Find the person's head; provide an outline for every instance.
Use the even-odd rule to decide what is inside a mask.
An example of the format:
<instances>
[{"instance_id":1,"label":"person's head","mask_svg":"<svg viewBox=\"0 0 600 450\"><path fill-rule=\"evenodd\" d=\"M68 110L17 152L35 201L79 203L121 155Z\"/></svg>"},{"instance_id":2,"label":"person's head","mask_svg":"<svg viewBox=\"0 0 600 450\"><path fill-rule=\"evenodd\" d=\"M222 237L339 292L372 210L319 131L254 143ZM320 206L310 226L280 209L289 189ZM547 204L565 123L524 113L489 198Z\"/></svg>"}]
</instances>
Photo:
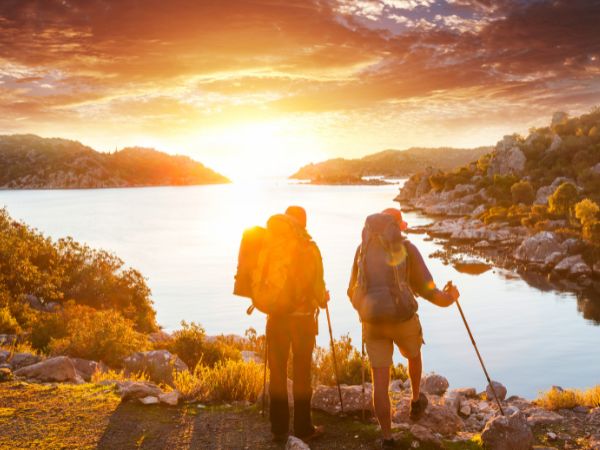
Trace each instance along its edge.
<instances>
[{"instance_id":1,"label":"person's head","mask_svg":"<svg viewBox=\"0 0 600 450\"><path fill-rule=\"evenodd\" d=\"M402 231L406 230L408 228L408 224L403 220L401 210L396 208L388 208L384 210L381 213L393 216L397 223L399 227Z\"/></svg>"},{"instance_id":2,"label":"person's head","mask_svg":"<svg viewBox=\"0 0 600 450\"><path fill-rule=\"evenodd\" d=\"M305 209L299 206L290 206L286 209L285 214L293 218L304 228L306 228L307 222L307 218Z\"/></svg>"}]
</instances>

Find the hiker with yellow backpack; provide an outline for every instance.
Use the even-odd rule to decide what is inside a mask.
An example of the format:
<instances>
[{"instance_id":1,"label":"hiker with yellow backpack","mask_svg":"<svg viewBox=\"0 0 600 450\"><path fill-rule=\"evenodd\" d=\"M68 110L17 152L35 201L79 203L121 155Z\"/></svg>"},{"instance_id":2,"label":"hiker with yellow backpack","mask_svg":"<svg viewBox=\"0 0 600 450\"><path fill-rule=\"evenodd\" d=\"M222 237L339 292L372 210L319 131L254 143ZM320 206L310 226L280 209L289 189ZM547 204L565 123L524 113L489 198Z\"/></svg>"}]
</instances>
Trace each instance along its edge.
<instances>
[{"instance_id":1,"label":"hiker with yellow backpack","mask_svg":"<svg viewBox=\"0 0 600 450\"><path fill-rule=\"evenodd\" d=\"M284 214L277 214L268 219L266 228L256 227L245 232L240 249L234 294L251 298L255 308L267 314L266 337L267 357L270 374L269 394L270 398L269 416L274 440L278 442L286 442L289 432L289 409L287 391L287 366L290 348L293 356L294 435L306 441L319 437L324 431L323 426L313 426L311 415L311 365L316 336L318 332L318 309L326 307L329 295L325 287L322 259L319 249L306 230L306 211L298 206L290 206Z\"/></svg>"}]
</instances>

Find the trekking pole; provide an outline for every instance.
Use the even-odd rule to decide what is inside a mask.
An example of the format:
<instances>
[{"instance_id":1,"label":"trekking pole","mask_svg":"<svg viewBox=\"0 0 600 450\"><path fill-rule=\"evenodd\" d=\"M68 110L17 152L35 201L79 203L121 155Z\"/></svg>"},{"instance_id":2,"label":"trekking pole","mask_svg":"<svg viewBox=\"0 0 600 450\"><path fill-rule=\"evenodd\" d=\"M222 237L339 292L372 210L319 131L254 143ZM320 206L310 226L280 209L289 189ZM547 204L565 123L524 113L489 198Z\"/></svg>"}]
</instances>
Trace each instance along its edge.
<instances>
[{"instance_id":1,"label":"trekking pole","mask_svg":"<svg viewBox=\"0 0 600 450\"><path fill-rule=\"evenodd\" d=\"M263 381L263 388L262 405L262 409L261 414L263 418L265 416L266 404L266 383L268 358L268 344L266 330L265 328L264 358Z\"/></svg>"},{"instance_id":2,"label":"trekking pole","mask_svg":"<svg viewBox=\"0 0 600 450\"><path fill-rule=\"evenodd\" d=\"M364 331L364 327L361 323L361 379L362 383L361 400L362 420L365 421L365 406L364 408L365 402L365 350Z\"/></svg>"},{"instance_id":3,"label":"trekking pole","mask_svg":"<svg viewBox=\"0 0 600 450\"><path fill-rule=\"evenodd\" d=\"M325 307L327 319L330 338L330 340L334 370L336 381L340 402L341 411L342 415L344 413L342 395L339 379L338 372L336 355L335 350L335 346L333 338L332 331L330 316L329 311L327 303Z\"/></svg>"},{"instance_id":4,"label":"trekking pole","mask_svg":"<svg viewBox=\"0 0 600 450\"><path fill-rule=\"evenodd\" d=\"M505 415L499 399L495 391L495 389L488 373L475 341L462 309L457 298L455 302L457 306L470 338L476 352L478 358L493 394L500 411L503 416Z\"/></svg>"}]
</instances>

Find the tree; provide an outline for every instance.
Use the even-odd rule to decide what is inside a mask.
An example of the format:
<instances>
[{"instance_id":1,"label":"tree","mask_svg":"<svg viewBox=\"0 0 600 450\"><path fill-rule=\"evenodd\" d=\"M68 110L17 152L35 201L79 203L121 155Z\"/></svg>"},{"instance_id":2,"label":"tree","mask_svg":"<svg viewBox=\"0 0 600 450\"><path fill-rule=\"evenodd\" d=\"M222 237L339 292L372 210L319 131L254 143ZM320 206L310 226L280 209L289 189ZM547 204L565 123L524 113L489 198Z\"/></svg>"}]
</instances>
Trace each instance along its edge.
<instances>
[{"instance_id":1,"label":"tree","mask_svg":"<svg viewBox=\"0 0 600 450\"><path fill-rule=\"evenodd\" d=\"M549 198L549 207L548 209L550 213L562 216L568 216L570 213L577 200L577 189L573 183L567 182L563 182Z\"/></svg>"},{"instance_id":2,"label":"tree","mask_svg":"<svg viewBox=\"0 0 600 450\"><path fill-rule=\"evenodd\" d=\"M520 181L511 185L511 191L513 202L514 204L523 203L528 205L532 204L535 198L535 194L532 186L529 181Z\"/></svg>"}]
</instances>

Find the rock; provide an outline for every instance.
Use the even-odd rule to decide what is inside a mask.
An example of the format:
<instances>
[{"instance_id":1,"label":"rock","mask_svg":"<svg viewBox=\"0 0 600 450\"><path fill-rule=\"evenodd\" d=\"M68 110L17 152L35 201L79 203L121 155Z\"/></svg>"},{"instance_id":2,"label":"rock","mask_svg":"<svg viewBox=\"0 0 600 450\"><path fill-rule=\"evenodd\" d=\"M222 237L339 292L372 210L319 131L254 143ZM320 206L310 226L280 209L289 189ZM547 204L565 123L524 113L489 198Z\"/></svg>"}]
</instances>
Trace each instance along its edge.
<instances>
[{"instance_id":1,"label":"rock","mask_svg":"<svg viewBox=\"0 0 600 450\"><path fill-rule=\"evenodd\" d=\"M7 367L3 367L1 368L0 369L0 382L5 382L10 381L13 379L13 375L11 369Z\"/></svg>"},{"instance_id":2,"label":"rock","mask_svg":"<svg viewBox=\"0 0 600 450\"><path fill-rule=\"evenodd\" d=\"M565 123L568 119L568 115L566 112L558 111L554 113L553 114L551 123L551 127L554 127L561 124Z\"/></svg>"},{"instance_id":3,"label":"rock","mask_svg":"<svg viewBox=\"0 0 600 450\"><path fill-rule=\"evenodd\" d=\"M527 419L528 426L534 427L538 425L549 425L559 423L563 421L563 417L561 415L554 412L539 408L537 408L534 410L529 412Z\"/></svg>"},{"instance_id":4,"label":"rock","mask_svg":"<svg viewBox=\"0 0 600 450\"><path fill-rule=\"evenodd\" d=\"M390 382L389 389L390 392L401 392L405 390L404 383L403 381L399 379L395 379Z\"/></svg>"},{"instance_id":5,"label":"rock","mask_svg":"<svg viewBox=\"0 0 600 450\"><path fill-rule=\"evenodd\" d=\"M101 363L95 361L87 360L79 358L71 358L71 362L72 362L78 374L82 379L86 381L90 381L93 375L96 371L103 372L107 371L108 367Z\"/></svg>"},{"instance_id":6,"label":"rock","mask_svg":"<svg viewBox=\"0 0 600 450\"><path fill-rule=\"evenodd\" d=\"M13 334L0 334L0 345L10 346L15 344L17 340L17 335Z\"/></svg>"},{"instance_id":7,"label":"rock","mask_svg":"<svg viewBox=\"0 0 600 450\"><path fill-rule=\"evenodd\" d=\"M592 167L591 170L594 174L599 175L600 175L600 163L598 163Z\"/></svg>"},{"instance_id":8,"label":"rock","mask_svg":"<svg viewBox=\"0 0 600 450\"><path fill-rule=\"evenodd\" d=\"M555 265L561 261L564 257L565 256L564 252L560 251L556 252L554 252L548 256L545 260L543 264L543 268L546 270L550 270L555 267Z\"/></svg>"},{"instance_id":9,"label":"rock","mask_svg":"<svg viewBox=\"0 0 600 450\"><path fill-rule=\"evenodd\" d=\"M561 243L559 238L554 232L542 231L524 240L521 244L515 251L513 256L516 260L536 264L542 266L548 257L553 253L562 251Z\"/></svg>"},{"instance_id":10,"label":"rock","mask_svg":"<svg viewBox=\"0 0 600 450\"><path fill-rule=\"evenodd\" d=\"M468 398L477 398L477 392L475 388L471 387L467 387L463 388L459 388L453 390Z\"/></svg>"},{"instance_id":11,"label":"rock","mask_svg":"<svg viewBox=\"0 0 600 450\"><path fill-rule=\"evenodd\" d=\"M77 373L71 359L65 356L59 356L20 368L14 372L15 376L28 379L34 379L43 382L81 382L83 381Z\"/></svg>"},{"instance_id":12,"label":"rock","mask_svg":"<svg viewBox=\"0 0 600 450\"><path fill-rule=\"evenodd\" d=\"M510 416L499 416L488 421L481 435L482 440L487 449L492 450L529 450L533 444L534 438L533 434L523 415L519 411Z\"/></svg>"},{"instance_id":13,"label":"rock","mask_svg":"<svg viewBox=\"0 0 600 450\"><path fill-rule=\"evenodd\" d=\"M285 450L310 450L310 448L305 442L298 438L293 436L289 436L287 441L286 443Z\"/></svg>"},{"instance_id":14,"label":"rock","mask_svg":"<svg viewBox=\"0 0 600 450\"><path fill-rule=\"evenodd\" d=\"M430 394L439 395L443 395L449 387L449 383L447 379L440 375L433 373L426 375L421 379L421 390L426 393Z\"/></svg>"},{"instance_id":15,"label":"rock","mask_svg":"<svg viewBox=\"0 0 600 450\"><path fill-rule=\"evenodd\" d=\"M505 136L504 139L497 144L495 149L492 153L488 167L487 176L492 177L497 174L499 175L518 174L522 173L525 167L526 157L519 147L518 142L514 136Z\"/></svg>"},{"instance_id":16,"label":"rock","mask_svg":"<svg viewBox=\"0 0 600 450\"><path fill-rule=\"evenodd\" d=\"M579 239L575 238L568 238L563 241L561 245L563 249L567 254L572 255L580 253L585 249L586 245L584 242Z\"/></svg>"},{"instance_id":17,"label":"rock","mask_svg":"<svg viewBox=\"0 0 600 450\"><path fill-rule=\"evenodd\" d=\"M157 397L153 396L146 396L148 397L139 398L139 401L145 405L159 404L159 400Z\"/></svg>"},{"instance_id":18,"label":"rock","mask_svg":"<svg viewBox=\"0 0 600 450\"><path fill-rule=\"evenodd\" d=\"M467 403L461 403L461 407L460 408L459 413L464 416L468 416L472 413L470 405Z\"/></svg>"},{"instance_id":19,"label":"rock","mask_svg":"<svg viewBox=\"0 0 600 450\"><path fill-rule=\"evenodd\" d=\"M171 354L168 350L153 350L155 351L139 352L135 353L124 359L123 364L126 373L138 373L145 372L151 380L160 383L172 384L173 378L173 370L180 371L188 370L188 366L176 355Z\"/></svg>"},{"instance_id":20,"label":"rock","mask_svg":"<svg viewBox=\"0 0 600 450\"><path fill-rule=\"evenodd\" d=\"M345 413L358 412L363 410L371 411L372 407L371 399L372 393L372 385L369 383L365 383L365 392L363 397L361 385L341 385L342 397ZM313 409L321 410L333 415L337 414L341 412L338 391L336 386L330 386L318 385L313 393L311 405Z\"/></svg>"},{"instance_id":21,"label":"rock","mask_svg":"<svg viewBox=\"0 0 600 450\"><path fill-rule=\"evenodd\" d=\"M440 405L430 401L430 402L423 416L418 422L418 424L444 436L453 436L464 428L464 424L456 412L448 406ZM396 405L396 412L394 415L394 422L400 423L409 422L409 418L410 396L407 395L402 397Z\"/></svg>"},{"instance_id":22,"label":"rock","mask_svg":"<svg viewBox=\"0 0 600 450\"><path fill-rule=\"evenodd\" d=\"M447 407L454 412L458 413L461 403L464 397L461 393L456 390L452 390L447 392L443 399L443 405Z\"/></svg>"},{"instance_id":23,"label":"rock","mask_svg":"<svg viewBox=\"0 0 600 450\"><path fill-rule=\"evenodd\" d=\"M169 392L160 394L158 398L161 403L163 403L167 404L171 406L176 406L178 403L180 398L180 394L178 390L174 390Z\"/></svg>"},{"instance_id":24,"label":"rock","mask_svg":"<svg viewBox=\"0 0 600 450\"><path fill-rule=\"evenodd\" d=\"M506 397L507 391L506 387L499 382L493 380L490 386L489 383L486 388L486 396L489 401L495 401L494 392L500 401L503 401ZM491 390L493 386L493 391Z\"/></svg>"},{"instance_id":25,"label":"rock","mask_svg":"<svg viewBox=\"0 0 600 450\"><path fill-rule=\"evenodd\" d=\"M547 149L546 152L552 152L560 148L561 144L562 144L562 140L559 135L554 135L554 136L550 145Z\"/></svg>"},{"instance_id":26,"label":"rock","mask_svg":"<svg viewBox=\"0 0 600 450\"><path fill-rule=\"evenodd\" d=\"M483 213L487 210L486 205L485 205L482 204L475 208L471 214L474 217L478 217L479 215Z\"/></svg>"},{"instance_id":27,"label":"rock","mask_svg":"<svg viewBox=\"0 0 600 450\"><path fill-rule=\"evenodd\" d=\"M42 359L40 356L29 353L15 353L12 357L9 362L14 370L16 370L28 366L35 364L41 361Z\"/></svg>"},{"instance_id":28,"label":"rock","mask_svg":"<svg viewBox=\"0 0 600 450\"><path fill-rule=\"evenodd\" d=\"M8 360L11 353L10 351L2 349L0 349L0 364L4 364Z\"/></svg>"},{"instance_id":29,"label":"rock","mask_svg":"<svg viewBox=\"0 0 600 450\"><path fill-rule=\"evenodd\" d=\"M263 361L262 357L255 352L253 351L249 351L243 350L245 351L241 351L241 355L242 359L244 362L248 362L252 361L258 363L262 363Z\"/></svg>"},{"instance_id":30,"label":"rock","mask_svg":"<svg viewBox=\"0 0 600 450\"><path fill-rule=\"evenodd\" d=\"M592 271L588 265L586 264L581 255L573 255L565 258L554 267L554 272L561 274L567 274L572 277L586 276L590 276L592 273Z\"/></svg>"},{"instance_id":31,"label":"rock","mask_svg":"<svg viewBox=\"0 0 600 450\"><path fill-rule=\"evenodd\" d=\"M410 432L413 436L415 438L420 442L436 446L441 448L441 440L433 434L431 430L419 424L415 424L410 427Z\"/></svg>"},{"instance_id":32,"label":"rock","mask_svg":"<svg viewBox=\"0 0 600 450\"><path fill-rule=\"evenodd\" d=\"M547 435L548 439L551 440L556 440L557 438L557 434L553 432L548 432Z\"/></svg>"},{"instance_id":33,"label":"rock","mask_svg":"<svg viewBox=\"0 0 600 450\"><path fill-rule=\"evenodd\" d=\"M158 386L150 382L142 382L122 381L117 383L118 391L121 397L121 401L125 401L135 399L139 399L151 396L158 398L163 392Z\"/></svg>"}]
</instances>

